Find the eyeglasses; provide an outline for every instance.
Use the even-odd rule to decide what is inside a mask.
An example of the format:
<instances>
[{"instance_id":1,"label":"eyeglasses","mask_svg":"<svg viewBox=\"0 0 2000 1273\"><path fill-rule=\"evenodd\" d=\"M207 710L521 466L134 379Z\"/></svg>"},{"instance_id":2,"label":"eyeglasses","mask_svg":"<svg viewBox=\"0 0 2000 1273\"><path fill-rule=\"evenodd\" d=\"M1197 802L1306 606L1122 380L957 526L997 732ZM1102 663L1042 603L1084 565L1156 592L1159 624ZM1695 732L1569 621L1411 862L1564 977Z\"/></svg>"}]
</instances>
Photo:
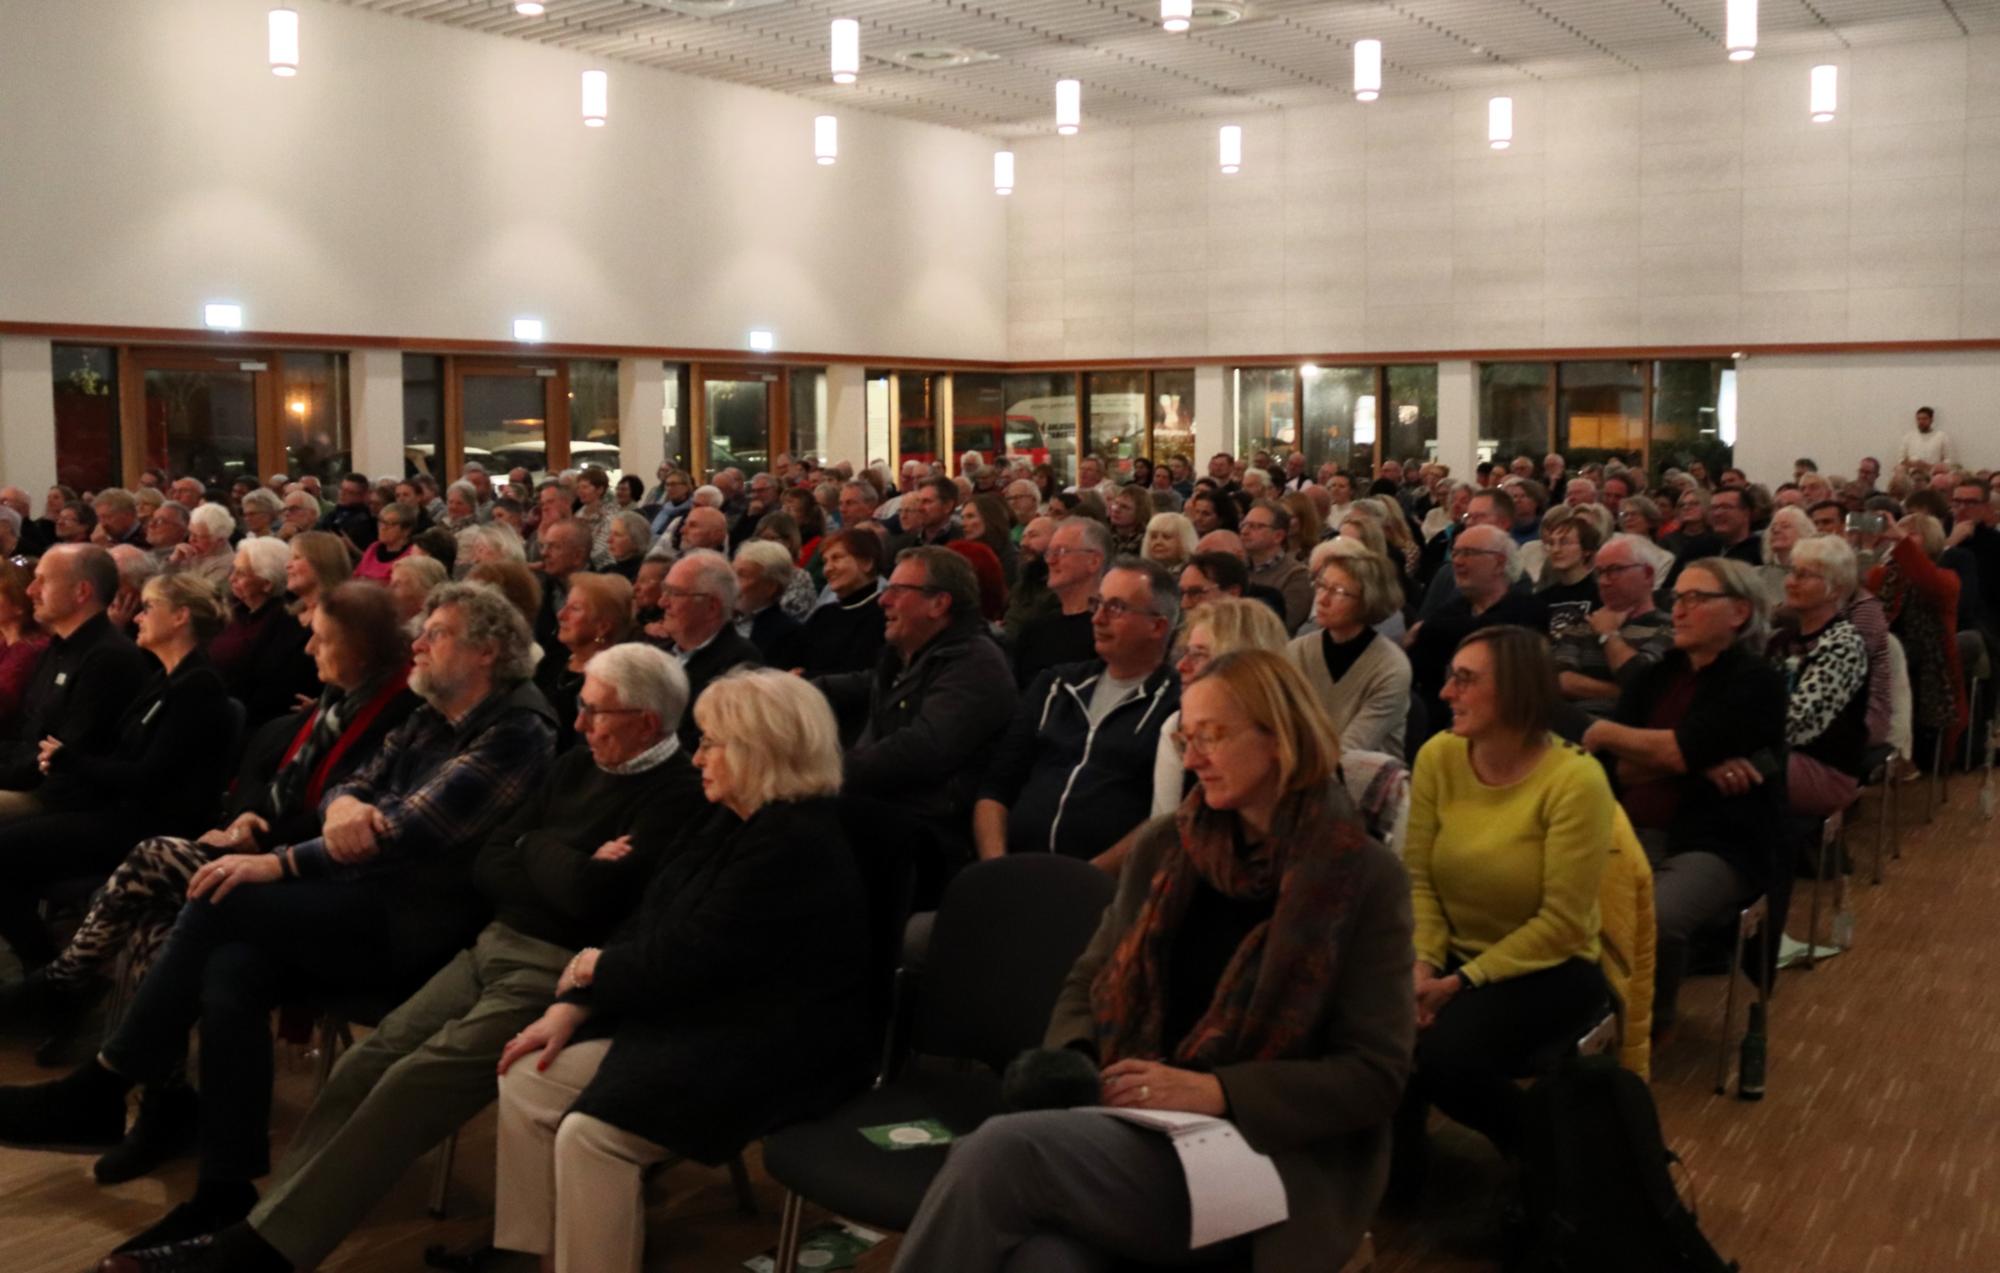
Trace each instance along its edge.
<instances>
[{"instance_id":1,"label":"eyeglasses","mask_svg":"<svg viewBox=\"0 0 2000 1273\"><path fill-rule=\"evenodd\" d=\"M1180 588L1180 598L1184 608L1190 608L1215 595L1221 590L1217 587L1212 586L1196 588Z\"/></svg>"},{"instance_id":2,"label":"eyeglasses","mask_svg":"<svg viewBox=\"0 0 2000 1273\"><path fill-rule=\"evenodd\" d=\"M631 708L597 708L586 702L578 701L578 718L587 721L594 718L635 714L644 714L645 709Z\"/></svg>"},{"instance_id":3,"label":"eyeglasses","mask_svg":"<svg viewBox=\"0 0 2000 1273\"><path fill-rule=\"evenodd\" d=\"M1452 550L1450 555L1454 561L1465 560L1478 556L1485 556L1506 557L1505 550L1481 549L1469 547L1457 547Z\"/></svg>"},{"instance_id":4,"label":"eyeglasses","mask_svg":"<svg viewBox=\"0 0 2000 1273\"><path fill-rule=\"evenodd\" d=\"M1447 675L1447 680L1450 686L1460 690L1468 689L1476 685L1480 679L1478 673L1465 668L1452 668Z\"/></svg>"},{"instance_id":5,"label":"eyeglasses","mask_svg":"<svg viewBox=\"0 0 2000 1273\"><path fill-rule=\"evenodd\" d=\"M725 750L728 745L726 741L718 739L711 735L704 734L699 740L696 749L696 754Z\"/></svg>"},{"instance_id":6,"label":"eyeglasses","mask_svg":"<svg viewBox=\"0 0 2000 1273\"><path fill-rule=\"evenodd\" d=\"M1707 602L1731 598L1732 594L1720 591L1698 590L1676 590L1673 596L1672 605L1674 609L1690 608Z\"/></svg>"},{"instance_id":7,"label":"eyeglasses","mask_svg":"<svg viewBox=\"0 0 2000 1273\"><path fill-rule=\"evenodd\" d=\"M1342 584L1327 582L1322 582L1315 585L1315 592L1321 595L1353 599L1359 599L1362 595L1360 591Z\"/></svg>"},{"instance_id":8,"label":"eyeglasses","mask_svg":"<svg viewBox=\"0 0 2000 1273\"><path fill-rule=\"evenodd\" d=\"M1175 744L1183 753L1190 753L1198 749L1205 754L1211 754L1219 747L1237 737L1261 728L1253 724L1232 728L1214 724L1203 724L1198 726L1177 728L1171 736Z\"/></svg>"},{"instance_id":9,"label":"eyeglasses","mask_svg":"<svg viewBox=\"0 0 2000 1273\"><path fill-rule=\"evenodd\" d=\"M1258 530L1262 531L1275 530L1275 523L1268 521L1252 521L1246 520L1239 523L1239 530Z\"/></svg>"},{"instance_id":10,"label":"eyeglasses","mask_svg":"<svg viewBox=\"0 0 2000 1273\"><path fill-rule=\"evenodd\" d=\"M1088 604L1088 612L1094 616L1101 612L1114 620L1130 615L1157 617L1157 611L1136 606L1119 599L1092 598Z\"/></svg>"},{"instance_id":11,"label":"eyeglasses","mask_svg":"<svg viewBox=\"0 0 2000 1273\"><path fill-rule=\"evenodd\" d=\"M1070 547L1051 547L1045 553L1045 557L1053 560L1079 554L1101 555L1098 549L1086 545Z\"/></svg>"},{"instance_id":12,"label":"eyeglasses","mask_svg":"<svg viewBox=\"0 0 2000 1273\"><path fill-rule=\"evenodd\" d=\"M1953 507L1966 506L1975 506L1989 502L1986 498L1978 496L1964 497L1958 497L1954 496L1950 502Z\"/></svg>"},{"instance_id":13,"label":"eyeglasses","mask_svg":"<svg viewBox=\"0 0 2000 1273\"><path fill-rule=\"evenodd\" d=\"M1801 566L1793 566L1787 570L1788 577L1804 580L1813 580L1825 582L1827 577L1821 572Z\"/></svg>"},{"instance_id":14,"label":"eyeglasses","mask_svg":"<svg viewBox=\"0 0 2000 1273\"><path fill-rule=\"evenodd\" d=\"M880 593L885 598L890 594L902 594L906 593L929 594L942 593L944 589L934 586L903 583L892 583L884 585Z\"/></svg>"},{"instance_id":15,"label":"eyeglasses","mask_svg":"<svg viewBox=\"0 0 2000 1273\"><path fill-rule=\"evenodd\" d=\"M699 590L663 585L661 589L661 595L663 599L699 599L704 598L713 599L712 595Z\"/></svg>"}]
</instances>

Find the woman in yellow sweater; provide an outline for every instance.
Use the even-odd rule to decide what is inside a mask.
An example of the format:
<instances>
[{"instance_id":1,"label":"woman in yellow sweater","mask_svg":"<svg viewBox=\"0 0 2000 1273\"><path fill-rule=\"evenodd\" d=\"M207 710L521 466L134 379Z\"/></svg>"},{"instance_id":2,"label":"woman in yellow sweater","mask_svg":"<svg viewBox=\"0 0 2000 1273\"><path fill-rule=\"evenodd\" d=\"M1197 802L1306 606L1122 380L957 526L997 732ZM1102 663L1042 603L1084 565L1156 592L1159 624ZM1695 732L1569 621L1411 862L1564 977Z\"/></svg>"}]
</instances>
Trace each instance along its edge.
<instances>
[{"instance_id":1,"label":"woman in yellow sweater","mask_svg":"<svg viewBox=\"0 0 2000 1273\"><path fill-rule=\"evenodd\" d=\"M1454 655L1442 697L1452 710L1451 730L1430 739L1416 758L1405 856L1416 920L1414 982L1419 1033L1415 1077L1398 1127L1399 1193L1422 1167L1423 1118L1429 1104L1490 1138L1504 1154L1518 1156L1522 1140L1520 1094L1512 1080L1528 1074L1536 1057L1578 1035L1604 1010L1608 995L1598 967L1600 879L1611 844L1614 800L1599 762L1550 734L1551 706L1560 701L1552 657L1542 635L1517 626L1494 626L1466 636Z\"/></svg>"}]
</instances>

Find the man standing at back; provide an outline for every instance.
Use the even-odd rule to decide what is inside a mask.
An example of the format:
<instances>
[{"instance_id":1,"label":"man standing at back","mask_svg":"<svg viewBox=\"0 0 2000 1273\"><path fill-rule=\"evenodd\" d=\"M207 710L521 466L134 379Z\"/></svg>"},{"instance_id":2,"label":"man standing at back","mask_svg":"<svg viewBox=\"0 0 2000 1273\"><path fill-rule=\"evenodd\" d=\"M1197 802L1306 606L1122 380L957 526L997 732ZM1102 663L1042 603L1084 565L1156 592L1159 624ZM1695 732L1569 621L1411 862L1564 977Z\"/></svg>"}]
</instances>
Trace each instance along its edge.
<instances>
[{"instance_id":1,"label":"man standing at back","mask_svg":"<svg viewBox=\"0 0 2000 1273\"><path fill-rule=\"evenodd\" d=\"M1948 434L1935 427L1935 413L1931 407L1925 406L1917 409L1914 419L1914 428L1904 436L1897 457L1902 463L1919 462L1930 465L1949 464L1956 462L1956 450Z\"/></svg>"}]
</instances>

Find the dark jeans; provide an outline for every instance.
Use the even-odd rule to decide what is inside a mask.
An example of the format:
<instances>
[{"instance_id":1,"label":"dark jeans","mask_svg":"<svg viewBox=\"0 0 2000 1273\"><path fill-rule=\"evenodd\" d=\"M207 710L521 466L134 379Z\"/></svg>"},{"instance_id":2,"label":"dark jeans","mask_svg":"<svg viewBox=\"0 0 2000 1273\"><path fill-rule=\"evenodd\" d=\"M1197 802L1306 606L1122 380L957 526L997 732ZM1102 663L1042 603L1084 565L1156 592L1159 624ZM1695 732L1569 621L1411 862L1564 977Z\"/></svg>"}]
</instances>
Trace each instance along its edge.
<instances>
[{"instance_id":1,"label":"dark jeans","mask_svg":"<svg viewBox=\"0 0 2000 1273\"><path fill-rule=\"evenodd\" d=\"M1700 850L1672 851L1665 830L1643 829L1638 834L1654 873L1656 936L1653 1030L1656 1036L1676 1021L1678 992L1688 966L1690 941L1702 928L1728 919L1758 894L1751 881L1718 854ZM1783 925L1782 911L1773 909L1778 923Z\"/></svg>"},{"instance_id":2,"label":"dark jeans","mask_svg":"<svg viewBox=\"0 0 2000 1273\"><path fill-rule=\"evenodd\" d=\"M127 812L115 811L42 813L0 823L0 935L29 969L52 960L57 951L37 907L46 886L71 879L108 876L142 835L140 820Z\"/></svg>"},{"instance_id":3,"label":"dark jeans","mask_svg":"<svg viewBox=\"0 0 2000 1273\"><path fill-rule=\"evenodd\" d=\"M273 1082L272 1012L282 998L318 994L401 994L442 963L455 946L456 926L441 926L448 940L429 939L419 948L398 933L379 894L368 885L346 881L295 880L237 888L219 904L190 900L103 1055L116 1072L142 1084L172 1075L184 1060L189 1029L200 1025L201 1177L206 1180L252 1180L269 1170L268 1124Z\"/></svg>"}]
</instances>

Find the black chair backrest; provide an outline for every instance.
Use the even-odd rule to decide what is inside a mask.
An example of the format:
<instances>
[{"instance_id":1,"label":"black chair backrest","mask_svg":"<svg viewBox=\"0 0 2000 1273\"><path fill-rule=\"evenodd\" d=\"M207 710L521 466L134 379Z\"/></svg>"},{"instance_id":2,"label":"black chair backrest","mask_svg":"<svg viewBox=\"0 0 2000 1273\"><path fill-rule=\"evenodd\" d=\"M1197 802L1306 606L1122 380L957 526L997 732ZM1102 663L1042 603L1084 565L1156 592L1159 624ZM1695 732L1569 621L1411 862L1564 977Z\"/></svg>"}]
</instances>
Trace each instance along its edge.
<instances>
[{"instance_id":1,"label":"black chair backrest","mask_svg":"<svg viewBox=\"0 0 2000 1273\"><path fill-rule=\"evenodd\" d=\"M1114 891L1111 878L1081 859L1038 853L1009 856L973 865L957 875L947 889L936 920L921 979L914 1039L915 1051L927 1055L973 1059L1000 1071L1020 1052L1040 1045L1062 982L1092 936Z\"/></svg>"},{"instance_id":2,"label":"black chair backrest","mask_svg":"<svg viewBox=\"0 0 2000 1273\"><path fill-rule=\"evenodd\" d=\"M901 825L901 810L885 801L843 795L838 802L841 826L853 851L868 901L869 912L867 1009L870 1025L868 1038L881 1039L893 1012L895 976L910 912L915 876L915 847Z\"/></svg>"}]
</instances>

